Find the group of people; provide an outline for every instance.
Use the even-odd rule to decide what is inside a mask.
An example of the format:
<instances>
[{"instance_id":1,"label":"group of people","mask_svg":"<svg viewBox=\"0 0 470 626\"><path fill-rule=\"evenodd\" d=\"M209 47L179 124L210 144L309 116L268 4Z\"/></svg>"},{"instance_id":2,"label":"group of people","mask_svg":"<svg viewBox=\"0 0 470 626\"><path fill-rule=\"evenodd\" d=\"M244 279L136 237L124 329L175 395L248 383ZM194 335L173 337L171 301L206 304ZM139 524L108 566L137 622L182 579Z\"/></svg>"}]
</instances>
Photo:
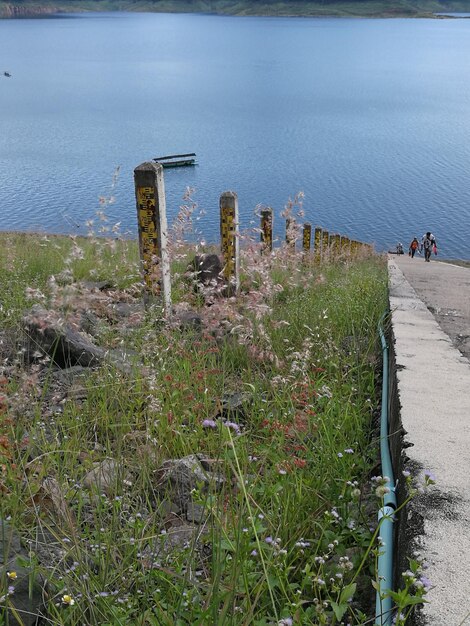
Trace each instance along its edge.
<instances>
[{"instance_id":1,"label":"group of people","mask_svg":"<svg viewBox=\"0 0 470 626\"><path fill-rule=\"evenodd\" d=\"M424 255L425 261L429 262L433 251L436 256L437 254L437 243L435 238L433 234L428 231L423 235L421 245L416 237L411 241L409 248L409 256L413 257L417 251L422 252L424 249Z\"/></svg>"},{"instance_id":2,"label":"group of people","mask_svg":"<svg viewBox=\"0 0 470 626\"><path fill-rule=\"evenodd\" d=\"M424 257L425 261L429 262L433 251L436 256L437 254L437 244L436 239L432 233L428 231L424 234L420 243L416 237L414 237L410 244L408 253L411 258L414 258L416 251L420 253L424 251ZM403 246L400 242L397 246L397 254L404 254Z\"/></svg>"}]
</instances>

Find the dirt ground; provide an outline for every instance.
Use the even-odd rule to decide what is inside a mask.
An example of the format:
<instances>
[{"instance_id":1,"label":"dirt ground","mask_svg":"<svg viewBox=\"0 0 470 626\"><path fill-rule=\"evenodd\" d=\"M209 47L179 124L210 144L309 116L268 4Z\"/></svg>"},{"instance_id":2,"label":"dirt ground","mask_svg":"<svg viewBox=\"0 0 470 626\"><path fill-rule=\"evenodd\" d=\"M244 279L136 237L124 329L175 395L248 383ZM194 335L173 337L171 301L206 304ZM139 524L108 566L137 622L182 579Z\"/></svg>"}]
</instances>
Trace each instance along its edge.
<instances>
[{"instance_id":1,"label":"dirt ground","mask_svg":"<svg viewBox=\"0 0 470 626\"><path fill-rule=\"evenodd\" d=\"M460 352L470 360L470 267L460 266L445 262L439 262L434 256L428 264L421 255L416 255L413 260L407 255L393 255L394 260L410 284L435 317L442 329L451 339Z\"/></svg>"}]
</instances>

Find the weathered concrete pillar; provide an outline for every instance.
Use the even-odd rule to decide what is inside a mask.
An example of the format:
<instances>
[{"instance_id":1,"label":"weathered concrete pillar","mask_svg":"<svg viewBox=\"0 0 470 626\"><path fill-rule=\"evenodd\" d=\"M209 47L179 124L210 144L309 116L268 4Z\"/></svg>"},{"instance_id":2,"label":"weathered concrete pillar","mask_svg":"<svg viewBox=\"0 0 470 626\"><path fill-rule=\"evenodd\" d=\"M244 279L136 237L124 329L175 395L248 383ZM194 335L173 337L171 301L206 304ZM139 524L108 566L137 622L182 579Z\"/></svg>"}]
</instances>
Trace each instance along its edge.
<instances>
[{"instance_id":1,"label":"weathered concrete pillar","mask_svg":"<svg viewBox=\"0 0 470 626\"><path fill-rule=\"evenodd\" d=\"M338 258L341 250L340 243L340 235L338 234L333 234L330 238L330 250L333 258L336 259Z\"/></svg>"},{"instance_id":2,"label":"weathered concrete pillar","mask_svg":"<svg viewBox=\"0 0 470 626\"><path fill-rule=\"evenodd\" d=\"M229 287L229 293L234 290L238 293L240 285L240 280L239 271L240 267L239 250L239 227L238 204L238 197L236 193L231 191L227 191L221 194L219 202L220 212L220 224L221 246L224 263L223 273Z\"/></svg>"},{"instance_id":3,"label":"weathered concrete pillar","mask_svg":"<svg viewBox=\"0 0 470 626\"><path fill-rule=\"evenodd\" d=\"M349 255L350 253L351 243L349 238L345 236L341 236L340 245L341 249L341 253L344 255Z\"/></svg>"},{"instance_id":4,"label":"weathered concrete pillar","mask_svg":"<svg viewBox=\"0 0 470 626\"><path fill-rule=\"evenodd\" d=\"M271 252L273 247L273 212L271 208L266 208L261 211L261 230L260 239L262 246L262 252Z\"/></svg>"},{"instance_id":5,"label":"weathered concrete pillar","mask_svg":"<svg viewBox=\"0 0 470 626\"><path fill-rule=\"evenodd\" d=\"M295 249L296 241L296 236L295 232L296 228L295 218L286 218L286 235L285 240L287 245Z\"/></svg>"},{"instance_id":6,"label":"weathered concrete pillar","mask_svg":"<svg viewBox=\"0 0 470 626\"><path fill-rule=\"evenodd\" d=\"M322 231L321 227L316 227L314 231L314 260L318 265L321 261L322 247Z\"/></svg>"},{"instance_id":7,"label":"weathered concrete pillar","mask_svg":"<svg viewBox=\"0 0 470 626\"><path fill-rule=\"evenodd\" d=\"M167 245L167 231L166 204L162 165L154 162L145 162L135 168L134 173L141 264L147 295L163 295L163 303L165 315L169 314L171 310L171 289L170 266Z\"/></svg>"},{"instance_id":8,"label":"weathered concrete pillar","mask_svg":"<svg viewBox=\"0 0 470 626\"><path fill-rule=\"evenodd\" d=\"M305 223L303 227L302 248L304 253L306 253L310 252L311 245L311 241L312 229L311 224L307 223Z\"/></svg>"},{"instance_id":9,"label":"weathered concrete pillar","mask_svg":"<svg viewBox=\"0 0 470 626\"><path fill-rule=\"evenodd\" d=\"M322 261L323 262L327 261L329 257L329 233L327 230L323 230L322 233L322 253L321 257Z\"/></svg>"}]
</instances>

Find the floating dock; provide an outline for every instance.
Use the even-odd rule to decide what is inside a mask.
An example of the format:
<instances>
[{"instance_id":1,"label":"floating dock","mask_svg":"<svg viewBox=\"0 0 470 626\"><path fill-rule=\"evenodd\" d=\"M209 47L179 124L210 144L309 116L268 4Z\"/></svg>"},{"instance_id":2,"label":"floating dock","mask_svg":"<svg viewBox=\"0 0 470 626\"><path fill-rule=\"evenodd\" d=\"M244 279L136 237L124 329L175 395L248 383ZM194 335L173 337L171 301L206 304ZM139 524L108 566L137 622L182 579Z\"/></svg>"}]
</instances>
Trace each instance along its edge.
<instances>
[{"instance_id":1,"label":"floating dock","mask_svg":"<svg viewBox=\"0 0 470 626\"><path fill-rule=\"evenodd\" d=\"M169 168L190 166L194 166L197 164L195 159L196 155L195 153L188 153L190 154L171 155L163 156L154 158L153 160L161 164L165 168Z\"/></svg>"}]
</instances>

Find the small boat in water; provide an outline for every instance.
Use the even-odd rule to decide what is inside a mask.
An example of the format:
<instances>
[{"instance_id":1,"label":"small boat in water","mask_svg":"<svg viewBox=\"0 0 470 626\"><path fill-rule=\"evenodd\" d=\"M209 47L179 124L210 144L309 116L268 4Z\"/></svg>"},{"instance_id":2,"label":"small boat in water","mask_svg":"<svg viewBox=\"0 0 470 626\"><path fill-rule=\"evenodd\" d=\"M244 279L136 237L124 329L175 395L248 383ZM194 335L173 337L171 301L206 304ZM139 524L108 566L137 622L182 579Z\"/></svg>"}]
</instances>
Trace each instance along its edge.
<instances>
[{"instance_id":1,"label":"small boat in water","mask_svg":"<svg viewBox=\"0 0 470 626\"><path fill-rule=\"evenodd\" d=\"M165 168L171 168L189 166L193 166L197 164L195 159L196 155L195 153L188 153L190 154L170 155L153 158L154 161L159 163Z\"/></svg>"},{"instance_id":2,"label":"small boat in water","mask_svg":"<svg viewBox=\"0 0 470 626\"><path fill-rule=\"evenodd\" d=\"M7 77L11 77L11 73L10 73L6 71L4 71L4 76Z\"/></svg>"}]
</instances>

